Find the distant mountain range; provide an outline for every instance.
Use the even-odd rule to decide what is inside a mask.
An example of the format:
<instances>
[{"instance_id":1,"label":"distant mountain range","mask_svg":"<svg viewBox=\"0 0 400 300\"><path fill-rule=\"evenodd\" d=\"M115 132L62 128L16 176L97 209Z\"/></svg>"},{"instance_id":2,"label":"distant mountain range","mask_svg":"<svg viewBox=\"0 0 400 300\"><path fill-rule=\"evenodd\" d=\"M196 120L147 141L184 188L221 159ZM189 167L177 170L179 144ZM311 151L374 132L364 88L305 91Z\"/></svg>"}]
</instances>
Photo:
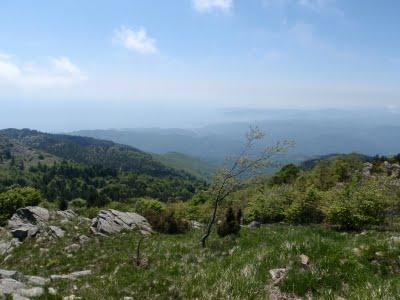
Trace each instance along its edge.
<instances>
[{"instance_id":1,"label":"distant mountain range","mask_svg":"<svg viewBox=\"0 0 400 300\"><path fill-rule=\"evenodd\" d=\"M164 154L170 152L177 152L187 155L197 157L205 161L217 164L221 163L227 155L233 155L239 152L242 146L245 133L251 125L256 125L266 132L265 144L271 144L279 140L286 139L292 140L297 144L284 159L292 161L301 161L321 155L356 152L368 155L385 154L389 155L400 152L400 114L386 110L359 110L351 111L332 110L314 111L278 110L275 114L271 111L254 112L250 110L243 113L248 117L253 115L260 118L265 114L268 119L251 122L229 122L210 125L194 129L171 129L149 128L98 130L84 130L75 132L71 134L110 140L118 143L130 145L146 151L158 154ZM233 110L230 114L237 115L240 111Z\"/></svg>"}]
</instances>

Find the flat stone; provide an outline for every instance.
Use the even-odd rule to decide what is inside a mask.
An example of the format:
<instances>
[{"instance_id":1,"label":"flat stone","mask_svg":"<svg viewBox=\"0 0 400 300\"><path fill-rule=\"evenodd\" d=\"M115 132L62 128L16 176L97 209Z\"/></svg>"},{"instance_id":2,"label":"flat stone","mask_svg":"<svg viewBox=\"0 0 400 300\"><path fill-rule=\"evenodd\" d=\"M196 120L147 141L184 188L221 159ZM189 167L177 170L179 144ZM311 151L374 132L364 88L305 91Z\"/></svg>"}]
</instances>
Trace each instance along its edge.
<instances>
[{"instance_id":1,"label":"flat stone","mask_svg":"<svg viewBox=\"0 0 400 300\"><path fill-rule=\"evenodd\" d=\"M79 271L68 274L55 275L51 275L50 278L52 281L59 280L74 280L80 277L84 276L91 275L91 270L82 270L84 271Z\"/></svg>"}]
</instances>

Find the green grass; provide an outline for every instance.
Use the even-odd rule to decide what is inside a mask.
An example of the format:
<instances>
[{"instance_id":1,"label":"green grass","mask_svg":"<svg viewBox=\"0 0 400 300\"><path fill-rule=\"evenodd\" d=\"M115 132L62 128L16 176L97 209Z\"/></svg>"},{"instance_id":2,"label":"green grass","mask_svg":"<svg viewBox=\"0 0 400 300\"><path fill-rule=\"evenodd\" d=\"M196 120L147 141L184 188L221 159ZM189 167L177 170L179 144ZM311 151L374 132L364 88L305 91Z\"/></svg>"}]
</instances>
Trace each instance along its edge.
<instances>
[{"instance_id":1,"label":"green grass","mask_svg":"<svg viewBox=\"0 0 400 300\"><path fill-rule=\"evenodd\" d=\"M288 276L278 284L282 292L293 293L302 296L311 293L314 299L336 299L340 296L346 299L399 299L400 289L400 246L392 243L390 239L396 233L370 231L365 234L335 232L320 226L294 227L283 225L268 225L258 229L243 229L239 237L230 237L222 239L212 235L206 249L202 249L199 244L201 232L190 232L186 234L172 236L155 234L143 242L142 253L149 259L149 266L145 268L136 267L133 259L138 238L137 233L129 232L107 238L95 237L69 258L63 249L80 233L89 234L86 228L82 227L60 240L51 242L41 242L27 241L13 253L12 257L0 265L1 268L18 270L26 274L46 276L88 269L93 270L93 275L74 281L55 282L50 285L56 287L62 296L73 294L88 299L122 299L125 295L138 299L268 299L268 286L270 282L269 269L291 266ZM298 257L301 253L310 256L310 264L307 268L300 265ZM49 248L48 255L40 254L40 248ZM58 299L47 295L40 299ZM353 248L360 249L358 254Z\"/></svg>"}]
</instances>

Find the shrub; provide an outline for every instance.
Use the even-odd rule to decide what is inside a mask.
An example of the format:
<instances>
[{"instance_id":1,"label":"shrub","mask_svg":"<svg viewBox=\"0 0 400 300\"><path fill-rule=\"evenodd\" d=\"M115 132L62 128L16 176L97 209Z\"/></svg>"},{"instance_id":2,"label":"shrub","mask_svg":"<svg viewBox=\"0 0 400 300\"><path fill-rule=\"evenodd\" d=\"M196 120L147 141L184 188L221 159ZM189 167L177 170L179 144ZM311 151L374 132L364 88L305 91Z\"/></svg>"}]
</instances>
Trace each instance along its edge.
<instances>
[{"instance_id":1,"label":"shrub","mask_svg":"<svg viewBox=\"0 0 400 300\"><path fill-rule=\"evenodd\" d=\"M320 223L324 220L324 215L322 211L319 207L320 197L315 189L310 189L308 192L299 194L299 198L295 199L285 213L287 221L294 224L313 224Z\"/></svg>"},{"instance_id":2,"label":"shrub","mask_svg":"<svg viewBox=\"0 0 400 300\"><path fill-rule=\"evenodd\" d=\"M217 232L220 237L223 237L228 235L235 234L239 233L240 229L240 221L242 214L240 209L236 212L236 216L232 207L229 207L226 212L224 220L217 226Z\"/></svg>"},{"instance_id":3,"label":"shrub","mask_svg":"<svg viewBox=\"0 0 400 300\"><path fill-rule=\"evenodd\" d=\"M164 211L165 211L166 207L165 203L159 201L155 199L149 198L140 198L140 199L136 201L135 207L135 211L141 215L145 215L151 213L160 213Z\"/></svg>"},{"instance_id":4,"label":"shrub","mask_svg":"<svg viewBox=\"0 0 400 300\"><path fill-rule=\"evenodd\" d=\"M9 190L1 194L0 195L0 224L4 224L19 208L27 206L32 206L37 205L43 200L39 191L33 188L29 187L18 187Z\"/></svg>"},{"instance_id":5,"label":"shrub","mask_svg":"<svg viewBox=\"0 0 400 300\"><path fill-rule=\"evenodd\" d=\"M151 225L153 229L161 233L172 234L184 233L189 230L189 224L186 220L175 217L175 212L172 208L158 213L153 211L147 211L147 215L146 213L145 216Z\"/></svg>"},{"instance_id":6,"label":"shrub","mask_svg":"<svg viewBox=\"0 0 400 300\"><path fill-rule=\"evenodd\" d=\"M330 196L330 205L327 211L327 219L330 224L338 226L340 229L349 230L358 230L371 225L381 225L385 222L386 210L390 203L387 187L383 184L373 180L358 186L339 189L339 188L332 190Z\"/></svg>"},{"instance_id":7,"label":"shrub","mask_svg":"<svg viewBox=\"0 0 400 300\"><path fill-rule=\"evenodd\" d=\"M69 206L76 209L77 208L81 208L86 207L87 203L85 202L87 201L81 198L77 198L75 199L74 199L69 202Z\"/></svg>"}]
</instances>

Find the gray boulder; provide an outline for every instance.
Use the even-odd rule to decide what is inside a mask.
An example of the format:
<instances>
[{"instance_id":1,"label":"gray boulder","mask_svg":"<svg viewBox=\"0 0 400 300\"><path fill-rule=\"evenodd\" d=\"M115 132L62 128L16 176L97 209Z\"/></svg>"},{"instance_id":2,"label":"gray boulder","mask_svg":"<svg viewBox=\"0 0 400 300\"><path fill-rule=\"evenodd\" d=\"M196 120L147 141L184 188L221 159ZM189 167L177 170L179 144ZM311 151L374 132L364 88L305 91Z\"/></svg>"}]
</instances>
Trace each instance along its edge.
<instances>
[{"instance_id":1,"label":"gray boulder","mask_svg":"<svg viewBox=\"0 0 400 300\"><path fill-rule=\"evenodd\" d=\"M39 225L49 221L50 217L50 214L48 210L44 208L36 206L31 206L29 207L21 208L17 210L17 211L8 222L7 228L11 231L12 236L20 240L24 240L26 238L31 236L35 236L39 231Z\"/></svg>"},{"instance_id":2,"label":"gray boulder","mask_svg":"<svg viewBox=\"0 0 400 300\"><path fill-rule=\"evenodd\" d=\"M80 277L85 276L91 275L92 274L91 270L82 270L84 271L79 271L68 274L55 275L51 275L50 278L52 281L61 280L75 280Z\"/></svg>"},{"instance_id":3,"label":"gray boulder","mask_svg":"<svg viewBox=\"0 0 400 300\"><path fill-rule=\"evenodd\" d=\"M64 236L65 235L65 231L60 228L56 226L49 226L49 230L51 235L57 238L60 238Z\"/></svg>"},{"instance_id":4,"label":"gray boulder","mask_svg":"<svg viewBox=\"0 0 400 300\"><path fill-rule=\"evenodd\" d=\"M107 210L103 210L98 213L97 217L92 220L91 231L95 234L108 235L118 233L124 230L129 230L138 229L145 233L151 233L152 229L150 225L146 219L142 216L138 214L129 212L123 212L111 209Z\"/></svg>"}]
</instances>

